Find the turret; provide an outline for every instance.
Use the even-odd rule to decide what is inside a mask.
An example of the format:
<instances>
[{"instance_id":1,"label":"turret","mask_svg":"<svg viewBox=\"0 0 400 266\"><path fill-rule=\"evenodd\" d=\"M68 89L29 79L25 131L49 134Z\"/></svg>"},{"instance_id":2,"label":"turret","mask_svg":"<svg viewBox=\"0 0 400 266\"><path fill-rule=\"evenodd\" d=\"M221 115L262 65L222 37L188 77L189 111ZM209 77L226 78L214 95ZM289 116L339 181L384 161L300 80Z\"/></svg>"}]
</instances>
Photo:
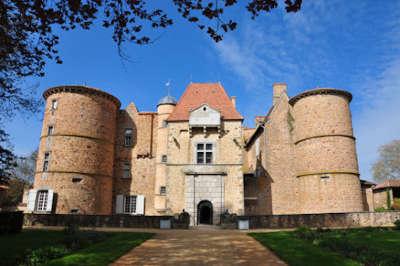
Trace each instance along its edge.
<instances>
[{"instance_id":1,"label":"turret","mask_svg":"<svg viewBox=\"0 0 400 266\"><path fill-rule=\"evenodd\" d=\"M289 103L293 106L294 120L294 133L296 176L299 182L299 190L301 213L353 212L362 210L362 204L357 157L356 158L355 139L353 135L351 116L349 104L353 96L347 91L323 88L304 92L291 99Z\"/></svg>"},{"instance_id":2,"label":"turret","mask_svg":"<svg viewBox=\"0 0 400 266\"><path fill-rule=\"evenodd\" d=\"M156 162L156 175L154 191L155 191L155 195L154 208L161 214L165 213L166 209L166 200L168 192L167 181L167 169L166 165L168 161L167 153L168 141L168 133L167 120L169 116L173 111L177 103L174 97L168 95L164 97L158 102L157 109L158 120L157 139Z\"/></svg>"},{"instance_id":3,"label":"turret","mask_svg":"<svg viewBox=\"0 0 400 266\"><path fill-rule=\"evenodd\" d=\"M43 207L38 205L42 200L46 199L47 212L66 213L99 214L111 214L112 206L113 173L114 153L114 144L116 128L116 116L120 106L119 100L106 92L84 86L61 86L47 89L43 95L46 101L42 130L35 177L34 188L29 195L29 211L44 212Z\"/></svg>"}]
</instances>

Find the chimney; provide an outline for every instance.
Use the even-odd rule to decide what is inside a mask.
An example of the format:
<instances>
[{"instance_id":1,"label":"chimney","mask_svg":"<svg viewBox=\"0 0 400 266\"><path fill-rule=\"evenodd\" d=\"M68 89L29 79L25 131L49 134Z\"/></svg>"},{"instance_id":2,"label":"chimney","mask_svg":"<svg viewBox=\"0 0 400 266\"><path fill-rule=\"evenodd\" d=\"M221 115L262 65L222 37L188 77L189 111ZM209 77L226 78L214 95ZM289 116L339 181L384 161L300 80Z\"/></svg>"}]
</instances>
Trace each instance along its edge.
<instances>
[{"instance_id":1,"label":"chimney","mask_svg":"<svg viewBox=\"0 0 400 266\"><path fill-rule=\"evenodd\" d=\"M287 93L287 84L285 83L274 83L273 86L273 105L275 105L278 101L280 98L282 94Z\"/></svg>"},{"instance_id":2,"label":"chimney","mask_svg":"<svg viewBox=\"0 0 400 266\"><path fill-rule=\"evenodd\" d=\"M231 101L234 107L235 109L236 107L236 96L231 96Z\"/></svg>"}]
</instances>

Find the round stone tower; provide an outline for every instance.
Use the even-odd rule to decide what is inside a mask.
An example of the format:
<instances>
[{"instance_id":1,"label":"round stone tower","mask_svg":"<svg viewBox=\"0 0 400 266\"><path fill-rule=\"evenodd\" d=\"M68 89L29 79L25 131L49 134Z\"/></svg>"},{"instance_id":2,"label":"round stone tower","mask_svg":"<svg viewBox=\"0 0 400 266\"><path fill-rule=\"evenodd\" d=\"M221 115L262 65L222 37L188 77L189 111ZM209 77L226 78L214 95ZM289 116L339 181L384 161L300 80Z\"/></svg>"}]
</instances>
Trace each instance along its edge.
<instances>
[{"instance_id":1,"label":"round stone tower","mask_svg":"<svg viewBox=\"0 0 400 266\"><path fill-rule=\"evenodd\" d=\"M158 102L157 109L158 122L157 137L156 164L155 196L156 195L154 203L155 204L154 208L161 214L165 214L166 206L167 202L166 200L168 191L167 184L167 168L166 163L168 162L168 158L167 154L168 150L168 133L167 120L169 116L173 111L177 103L174 97L168 95L164 97Z\"/></svg>"},{"instance_id":2,"label":"round stone tower","mask_svg":"<svg viewBox=\"0 0 400 266\"><path fill-rule=\"evenodd\" d=\"M114 156L114 145L116 130L116 118L120 105L119 100L113 96L100 90L83 86L60 86L47 89L43 95L46 101L42 132L38 156L34 187L36 189L50 189L54 190L53 210L57 213L111 214L112 209L113 172Z\"/></svg>"},{"instance_id":3,"label":"round stone tower","mask_svg":"<svg viewBox=\"0 0 400 266\"><path fill-rule=\"evenodd\" d=\"M349 106L352 96L349 92L340 90L323 88L307 91L296 96L289 101L292 106L295 121L294 126L294 135L296 166L296 177L298 178L301 213L318 213L363 211L358 166L355 144L355 139L353 135L351 116Z\"/></svg>"}]
</instances>

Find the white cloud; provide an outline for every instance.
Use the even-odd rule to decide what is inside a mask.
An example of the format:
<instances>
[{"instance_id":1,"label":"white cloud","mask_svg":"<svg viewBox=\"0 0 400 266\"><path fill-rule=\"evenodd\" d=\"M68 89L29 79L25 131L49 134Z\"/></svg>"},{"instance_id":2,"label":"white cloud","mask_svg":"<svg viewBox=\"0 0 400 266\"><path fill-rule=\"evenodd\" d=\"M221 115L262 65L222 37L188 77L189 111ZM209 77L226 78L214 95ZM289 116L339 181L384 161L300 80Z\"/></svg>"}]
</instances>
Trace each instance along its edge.
<instances>
[{"instance_id":1,"label":"white cloud","mask_svg":"<svg viewBox=\"0 0 400 266\"><path fill-rule=\"evenodd\" d=\"M286 14L277 10L267 16L267 18L256 22L246 20L239 24L244 28L234 37L230 36L214 47L222 64L240 79L253 100L244 114L248 118L261 113L268 107L265 98L269 87L276 81L288 82L289 91L292 95L312 86L323 86L342 87L350 89L355 98L352 104L353 112L353 121L357 143L361 178L372 179L370 168L377 156L378 146L400 137L400 19L400 9L393 6L372 6L362 1L347 2L337 1L313 1L304 3L302 10L295 14Z\"/></svg>"}]
</instances>

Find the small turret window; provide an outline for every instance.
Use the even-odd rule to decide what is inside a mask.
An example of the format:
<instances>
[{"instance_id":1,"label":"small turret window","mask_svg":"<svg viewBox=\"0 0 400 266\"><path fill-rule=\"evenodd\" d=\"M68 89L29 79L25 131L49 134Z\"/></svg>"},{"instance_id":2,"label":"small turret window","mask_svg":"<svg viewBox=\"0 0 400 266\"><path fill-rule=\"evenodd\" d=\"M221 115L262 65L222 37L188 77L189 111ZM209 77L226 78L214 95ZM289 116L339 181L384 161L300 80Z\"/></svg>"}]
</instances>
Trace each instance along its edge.
<instances>
[{"instance_id":1,"label":"small turret window","mask_svg":"<svg viewBox=\"0 0 400 266\"><path fill-rule=\"evenodd\" d=\"M47 152L44 154L43 167L43 172L47 172L48 171L49 161L50 160L50 156L49 152Z\"/></svg>"},{"instance_id":2,"label":"small turret window","mask_svg":"<svg viewBox=\"0 0 400 266\"><path fill-rule=\"evenodd\" d=\"M51 103L51 110L56 110L58 105L58 103L56 99L53 99Z\"/></svg>"},{"instance_id":3,"label":"small turret window","mask_svg":"<svg viewBox=\"0 0 400 266\"><path fill-rule=\"evenodd\" d=\"M160 189L160 195L166 195L166 187L165 186L161 186Z\"/></svg>"},{"instance_id":4,"label":"small turret window","mask_svg":"<svg viewBox=\"0 0 400 266\"><path fill-rule=\"evenodd\" d=\"M48 134L46 135L50 136L53 135L54 127L55 126L49 126L48 129Z\"/></svg>"},{"instance_id":5,"label":"small turret window","mask_svg":"<svg viewBox=\"0 0 400 266\"><path fill-rule=\"evenodd\" d=\"M161 161L162 163L166 163L167 161L167 155L162 155Z\"/></svg>"},{"instance_id":6,"label":"small turret window","mask_svg":"<svg viewBox=\"0 0 400 266\"><path fill-rule=\"evenodd\" d=\"M124 144L127 148L128 147L132 146L132 140L133 136L132 132L133 133L132 129L125 129L124 136Z\"/></svg>"},{"instance_id":7,"label":"small turret window","mask_svg":"<svg viewBox=\"0 0 400 266\"><path fill-rule=\"evenodd\" d=\"M123 178L130 178L131 176L131 164L128 162L124 162L123 167Z\"/></svg>"},{"instance_id":8,"label":"small turret window","mask_svg":"<svg viewBox=\"0 0 400 266\"><path fill-rule=\"evenodd\" d=\"M163 120L162 123L162 127L165 128L168 126L167 120Z\"/></svg>"}]
</instances>

